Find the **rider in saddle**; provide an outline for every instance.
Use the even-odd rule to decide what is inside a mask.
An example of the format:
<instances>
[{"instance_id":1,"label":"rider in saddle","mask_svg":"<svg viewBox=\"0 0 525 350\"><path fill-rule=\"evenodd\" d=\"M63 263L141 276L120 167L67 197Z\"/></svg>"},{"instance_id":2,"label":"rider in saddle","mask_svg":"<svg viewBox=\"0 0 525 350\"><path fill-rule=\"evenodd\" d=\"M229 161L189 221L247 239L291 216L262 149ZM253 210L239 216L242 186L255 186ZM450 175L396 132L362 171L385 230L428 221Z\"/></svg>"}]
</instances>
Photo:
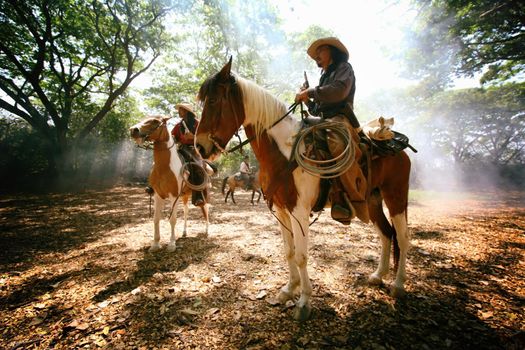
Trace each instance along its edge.
<instances>
[{"instance_id":1,"label":"rider in saddle","mask_svg":"<svg viewBox=\"0 0 525 350\"><path fill-rule=\"evenodd\" d=\"M253 177L251 169L249 163L249 156L245 156L242 161L240 165L240 178L244 183L245 185L245 189L249 189L251 186L252 181Z\"/></svg>"},{"instance_id":2,"label":"rider in saddle","mask_svg":"<svg viewBox=\"0 0 525 350\"><path fill-rule=\"evenodd\" d=\"M175 125L171 132L175 140L179 146L179 151L187 163L191 162L199 164L202 164L202 159L195 149L194 144L194 136L199 123L193 110L191 105L187 103L180 103L175 106L181 119L181 121ZM186 168L190 171L189 182L196 185L200 184L204 181L203 174L195 170L195 166L190 166ZM192 191L192 203L197 206L201 206L205 203L204 196L202 191Z\"/></svg>"},{"instance_id":3,"label":"rider in saddle","mask_svg":"<svg viewBox=\"0 0 525 350\"><path fill-rule=\"evenodd\" d=\"M360 126L359 122L353 112L353 103L355 91L355 78L352 66L348 63L349 54L347 49L340 40L334 37L329 37L316 40L309 46L307 53L317 64L322 70L319 85L315 87L303 88L296 94L295 101L305 102L308 107L310 114L334 121L343 122L348 128L355 145L359 145L360 137L357 130ZM367 181L359 165L362 153L359 147L355 147L356 156L354 163L348 170L332 183L331 201L332 205L331 214L334 219L348 225L351 219L357 215L364 223L369 221L368 205L366 201ZM329 150L333 157L341 154L345 147L342 140L337 140L329 137L327 141Z\"/></svg>"}]
</instances>

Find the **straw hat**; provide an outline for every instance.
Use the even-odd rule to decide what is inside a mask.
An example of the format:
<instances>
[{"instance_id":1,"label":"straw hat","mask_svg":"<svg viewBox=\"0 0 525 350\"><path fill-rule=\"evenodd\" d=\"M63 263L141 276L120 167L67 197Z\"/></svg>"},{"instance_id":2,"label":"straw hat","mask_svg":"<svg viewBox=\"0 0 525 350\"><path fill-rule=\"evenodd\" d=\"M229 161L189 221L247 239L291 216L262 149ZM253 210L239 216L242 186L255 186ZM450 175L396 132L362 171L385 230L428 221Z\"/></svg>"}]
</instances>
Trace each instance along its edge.
<instances>
[{"instance_id":1,"label":"straw hat","mask_svg":"<svg viewBox=\"0 0 525 350\"><path fill-rule=\"evenodd\" d=\"M321 38L316 40L311 44L307 50L307 54L313 59L315 60L317 55L316 50L317 52L317 48L323 45L329 45L334 47L338 49L342 52L346 54L347 58L349 56L349 52L345 46L338 38L334 37L328 37L324 38Z\"/></svg>"},{"instance_id":2,"label":"straw hat","mask_svg":"<svg viewBox=\"0 0 525 350\"><path fill-rule=\"evenodd\" d=\"M195 113L191 104L187 103L180 103L175 106L175 108L178 110L180 108L190 112L193 113Z\"/></svg>"}]
</instances>

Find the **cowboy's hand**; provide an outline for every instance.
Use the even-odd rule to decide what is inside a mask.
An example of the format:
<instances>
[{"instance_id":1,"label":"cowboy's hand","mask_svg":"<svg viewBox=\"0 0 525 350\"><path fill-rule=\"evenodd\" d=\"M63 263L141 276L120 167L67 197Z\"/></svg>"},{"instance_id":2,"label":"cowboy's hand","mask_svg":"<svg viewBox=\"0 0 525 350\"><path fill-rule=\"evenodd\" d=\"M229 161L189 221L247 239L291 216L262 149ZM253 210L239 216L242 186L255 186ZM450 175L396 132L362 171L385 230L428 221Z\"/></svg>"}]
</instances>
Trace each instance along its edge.
<instances>
[{"instance_id":1,"label":"cowboy's hand","mask_svg":"<svg viewBox=\"0 0 525 350\"><path fill-rule=\"evenodd\" d=\"M307 102L309 98L308 97L308 90L306 89L301 91L295 96L295 102Z\"/></svg>"}]
</instances>

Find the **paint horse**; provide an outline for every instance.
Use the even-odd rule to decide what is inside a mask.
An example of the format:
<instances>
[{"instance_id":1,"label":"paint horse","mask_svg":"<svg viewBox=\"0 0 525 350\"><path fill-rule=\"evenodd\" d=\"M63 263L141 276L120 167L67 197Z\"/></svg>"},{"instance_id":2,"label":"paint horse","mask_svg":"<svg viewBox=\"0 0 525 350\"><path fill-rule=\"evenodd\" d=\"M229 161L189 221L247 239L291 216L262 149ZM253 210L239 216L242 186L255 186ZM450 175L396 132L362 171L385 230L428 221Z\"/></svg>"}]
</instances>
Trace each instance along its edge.
<instances>
[{"instance_id":1,"label":"paint horse","mask_svg":"<svg viewBox=\"0 0 525 350\"><path fill-rule=\"evenodd\" d=\"M223 179L222 186L222 194L225 194L226 185L228 186L228 190L225 196L225 204L230 195L234 204L236 204L234 196L234 193L237 188L245 188L245 186L247 190L252 190L251 200L251 204L254 205L254 197L257 192L258 194L257 204L259 203L261 196L261 187L259 181L259 170L254 175L251 184L247 188L242 179L238 179L238 173L228 176Z\"/></svg>"},{"instance_id":2,"label":"paint horse","mask_svg":"<svg viewBox=\"0 0 525 350\"><path fill-rule=\"evenodd\" d=\"M153 152L154 162L149 177L149 182L154 191L154 237L149 251L156 251L160 249L160 229L159 225L163 208L167 201L170 203L171 212L169 220L171 227L171 234L170 241L168 245L168 251L175 251L176 247L176 242L175 227L177 219L176 215L178 202L182 201L183 205L184 219L184 226L182 236L185 237L187 230L188 206L188 201L191 197L191 189L184 185L186 174L183 173L183 160L177 151L174 138L169 131L166 124L170 117L154 116L147 118L130 128L130 134L132 139L140 146L147 142L153 142ZM205 234L207 237L209 224L209 217L208 190L204 190L206 202L201 208L204 217L206 222Z\"/></svg>"},{"instance_id":3,"label":"paint horse","mask_svg":"<svg viewBox=\"0 0 525 350\"><path fill-rule=\"evenodd\" d=\"M282 303L292 299L299 293L299 298L295 304L294 318L301 321L310 318L312 286L307 272L309 231L309 215L318 197L320 179L299 168L289 168L289 160L291 156L292 138L299 130L300 121L290 115L274 125L275 122L287 113L287 106L264 89L250 81L231 73L232 58L218 73L207 78L200 88L199 97L204 107L196 138L196 144L202 157L215 159L242 125L248 138L253 138L250 142L260 166L260 180L264 194L274 190L274 195L266 199L272 201L284 240L285 254L289 268L289 281L281 289L277 299ZM380 284L389 271L389 260L392 241L394 242L394 267L397 273L391 291L394 296L400 296L404 291L406 257L409 244L407 221L407 213L410 161L406 153L402 152L393 155L373 159L371 166L371 192L368 202L370 219L381 236L381 255L378 267L369 277L370 284ZM382 206L383 199L388 209L393 225L386 219Z\"/></svg>"}]
</instances>

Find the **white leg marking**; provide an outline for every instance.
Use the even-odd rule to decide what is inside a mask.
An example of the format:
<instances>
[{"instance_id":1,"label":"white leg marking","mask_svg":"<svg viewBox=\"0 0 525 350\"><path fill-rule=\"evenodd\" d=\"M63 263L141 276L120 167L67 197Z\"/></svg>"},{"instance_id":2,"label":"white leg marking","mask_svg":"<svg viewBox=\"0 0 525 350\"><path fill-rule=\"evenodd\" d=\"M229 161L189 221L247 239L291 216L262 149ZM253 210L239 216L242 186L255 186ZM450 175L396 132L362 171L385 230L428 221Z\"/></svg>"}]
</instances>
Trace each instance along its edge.
<instances>
[{"instance_id":1,"label":"white leg marking","mask_svg":"<svg viewBox=\"0 0 525 350\"><path fill-rule=\"evenodd\" d=\"M177 212L177 203L174 204L170 202L170 204L172 207L171 215L170 220L171 235L170 239L170 243L168 244L168 248L167 248L169 252L172 252L176 250L176 232Z\"/></svg>"},{"instance_id":2,"label":"white leg marking","mask_svg":"<svg viewBox=\"0 0 525 350\"><path fill-rule=\"evenodd\" d=\"M296 306L294 317L296 320L303 321L309 318L311 310L310 298L312 293L312 288L307 269L308 257L309 227L309 216L305 209L300 207L296 207L293 212L293 217L291 217L292 230L293 230L295 250L294 258L299 271L301 286L301 294Z\"/></svg>"},{"instance_id":3,"label":"white leg marking","mask_svg":"<svg viewBox=\"0 0 525 350\"><path fill-rule=\"evenodd\" d=\"M396 230L398 245L399 243L400 253L398 269L392 292L393 296L402 296L404 293L404 283L406 279L406 263L407 253L410 246L409 237L408 227L406 217L406 211L392 217L393 224Z\"/></svg>"},{"instance_id":4,"label":"white leg marking","mask_svg":"<svg viewBox=\"0 0 525 350\"><path fill-rule=\"evenodd\" d=\"M374 223L374 227L380 238L381 242L381 251L379 264L375 272L370 275L369 279L369 283L375 285L379 285L382 283L382 279L388 274L389 270L389 266L391 247L391 240L382 233L378 225Z\"/></svg>"},{"instance_id":5,"label":"white leg marking","mask_svg":"<svg viewBox=\"0 0 525 350\"><path fill-rule=\"evenodd\" d=\"M162 210L165 201L156 194L154 196L154 237L150 248L149 251L152 252L156 251L160 249L160 222Z\"/></svg>"},{"instance_id":6,"label":"white leg marking","mask_svg":"<svg viewBox=\"0 0 525 350\"><path fill-rule=\"evenodd\" d=\"M185 200L183 203L183 207L184 223L182 235L182 237L186 237L187 233L187 224L189 208L187 199L185 199Z\"/></svg>"},{"instance_id":7,"label":"white leg marking","mask_svg":"<svg viewBox=\"0 0 525 350\"><path fill-rule=\"evenodd\" d=\"M210 205L207 203L203 205L203 206L201 209L202 212L205 220L205 231L204 236L206 237L208 236L209 222L209 209Z\"/></svg>"},{"instance_id":8,"label":"white leg marking","mask_svg":"<svg viewBox=\"0 0 525 350\"><path fill-rule=\"evenodd\" d=\"M278 296L278 300L283 304L287 301L293 299L294 294L300 283L300 278L296 263L294 258L295 252L293 237L292 233L288 230L292 228L291 227L289 214L284 210L278 209L276 214L281 222L280 227L283 239L285 256L289 269L289 280L287 284L281 288L281 290Z\"/></svg>"}]
</instances>

